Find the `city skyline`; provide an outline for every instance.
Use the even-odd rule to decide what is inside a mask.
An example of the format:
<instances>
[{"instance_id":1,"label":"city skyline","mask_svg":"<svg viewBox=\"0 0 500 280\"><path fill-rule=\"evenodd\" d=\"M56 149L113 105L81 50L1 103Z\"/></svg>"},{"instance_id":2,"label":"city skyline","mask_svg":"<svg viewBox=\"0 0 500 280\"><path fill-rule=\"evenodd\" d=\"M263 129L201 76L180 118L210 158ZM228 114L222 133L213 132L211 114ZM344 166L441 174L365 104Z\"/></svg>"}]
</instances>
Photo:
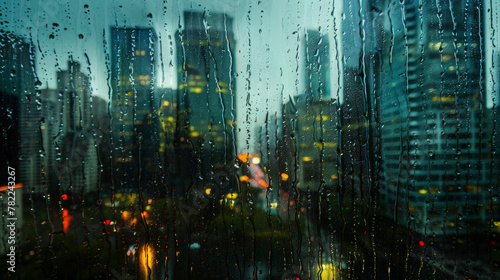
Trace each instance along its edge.
<instances>
[{"instance_id":1,"label":"city skyline","mask_svg":"<svg viewBox=\"0 0 500 280\"><path fill-rule=\"evenodd\" d=\"M496 52L495 10L480 0L420 2L414 1L391 2L368 0L352 3L346 0L292 4L248 0L223 7L198 1L123 5L116 2L59 5L57 0L50 0L38 11L31 11L30 4L0 4L0 14L11 11L17 17L1 22L8 28L0 31L0 101L3 166L8 172L0 185L0 242L12 237L19 243L15 255L22 278L115 278L117 272L140 279L326 279L475 278L500 276L500 210L499 105L493 96L500 87L500 51ZM11 260L11 248L1 244L0 260ZM29 30L29 22L41 28L22 34L8 29ZM30 22L15 13L26 10ZM112 6L115 16L103 16ZM14 215L18 224L9 226Z\"/></svg>"}]
</instances>

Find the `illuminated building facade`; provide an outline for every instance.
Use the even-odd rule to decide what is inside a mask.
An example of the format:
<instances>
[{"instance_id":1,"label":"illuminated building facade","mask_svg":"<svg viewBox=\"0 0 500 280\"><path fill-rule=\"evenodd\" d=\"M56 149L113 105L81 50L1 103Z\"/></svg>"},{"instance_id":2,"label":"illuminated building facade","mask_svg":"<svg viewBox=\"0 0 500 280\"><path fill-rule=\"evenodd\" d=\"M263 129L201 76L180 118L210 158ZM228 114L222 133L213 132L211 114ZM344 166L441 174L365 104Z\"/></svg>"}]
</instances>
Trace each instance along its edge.
<instances>
[{"instance_id":1,"label":"illuminated building facade","mask_svg":"<svg viewBox=\"0 0 500 280\"><path fill-rule=\"evenodd\" d=\"M323 181L323 187L327 186L331 187L337 184L339 176L337 165L337 157L338 133L336 119L337 103L330 101L317 101L305 102L306 96L302 95L297 98L296 104L297 114L296 133L298 149L298 185L299 189L312 192L317 192L321 187Z\"/></svg>"},{"instance_id":2,"label":"illuminated building facade","mask_svg":"<svg viewBox=\"0 0 500 280\"><path fill-rule=\"evenodd\" d=\"M287 105L294 107L295 113L290 119L296 118L296 130L299 172L298 173L298 188L313 192L319 191L323 180L323 186L332 186L338 182L337 157L338 132L336 126L337 104L336 99L330 99L330 69L329 40L327 35L322 35L317 30L306 30L304 55L306 59L304 77L306 84L305 93L296 98L294 104Z\"/></svg>"},{"instance_id":3,"label":"illuminated building facade","mask_svg":"<svg viewBox=\"0 0 500 280\"><path fill-rule=\"evenodd\" d=\"M179 95L179 128L176 146L179 148L178 155L182 157L179 161L179 166L195 166L194 172L202 176L218 169L224 168L235 159L236 144L235 139L236 128L235 79L235 63L233 54L235 43L233 32L233 19L225 14L215 13L184 12L184 30L178 34L177 56Z\"/></svg>"},{"instance_id":4,"label":"illuminated building facade","mask_svg":"<svg viewBox=\"0 0 500 280\"><path fill-rule=\"evenodd\" d=\"M122 28L112 27L111 32L111 63L112 115L111 127L112 131L113 163L113 184L117 189L125 191L136 191L143 190L154 191L156 183L155 177L158 173L159 154L158 156L159 142L158 134L159 126L157 112L159 101L155 96L154 86L156 43L157 39L155 31L151 28Z\"/></svg>"},{"instance_id":5,"label":"illuminated building facade","mask_svg":"<svg viewBox=\"0 0 500 280\"><path fill-rule=\"evenodd\" d=\"M384 59L382 70L382 89L380 103L382 175L381 185L385 198L388 215L411 230L423 234L465 233L476 230L475 226L485 225L498 205L494 200L490 207L491 193L497 184L498 162L492 155L490 108L486 108L483 67L481 57L483 27L477 2L457 1L450 7L450 3L425 3L422 14L416 4L406 3L401 19L392 18L394 34L389 30L385 31ZM442 14L442 19L438 19L437 14Z\"/></svg>"}]
</instances>

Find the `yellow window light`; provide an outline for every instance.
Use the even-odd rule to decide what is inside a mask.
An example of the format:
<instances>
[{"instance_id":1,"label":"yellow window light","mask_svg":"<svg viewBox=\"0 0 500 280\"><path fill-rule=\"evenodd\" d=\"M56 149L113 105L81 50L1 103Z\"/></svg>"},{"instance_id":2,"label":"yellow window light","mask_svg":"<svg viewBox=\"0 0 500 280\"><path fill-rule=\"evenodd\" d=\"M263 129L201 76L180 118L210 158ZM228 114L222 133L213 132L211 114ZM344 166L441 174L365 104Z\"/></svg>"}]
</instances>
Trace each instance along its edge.
<instances>
[{"instance_id":1,"label":"yellow window light","mask_svg":"<svg viewBox=\"0 0 500 280\"><path fill-rule=\"evenodd\" d=\"M305 162L309 162L313 160L312 157L306 156L305 156L301 159Z\"/></svg>"},{"instance_id":2,"label":"yellow window light","mask_svg":"<svg viewBox=\"0 0 500 280\"><path fill-rule=\"evenodd\" d=\"M227 199L236 199L238 197L238 193L228 193L226 196Z\"/></svg>"},{"instance_id":3,"label":"yellow window light","mask_svg":"<svg viewBox=\"0 0 500 280\"><path fill-rule=\"evenodd\" d=\"M288 174L284 173L283 174L282 172L281 177L283 181L287 181L289 177Z\"/></svg>"},{"instance_id":4,"label":"yellow window light","mask_svg":"<svg viewBox=\"0 0 500 280\"><path fill-rule=\"evenodd\" d=\"M228 90L224 88L219 88L221 89L217 88L216 87L215 92L228 93Z\"/></svg>"},{"instance_id":5,"label":"yellow window light","mask_svg":"<svg viewBox=\"0 0 500 280\"><path fill-rule=\"evenodd\" d=\"M238 179L242 182L248 182L249 181L249 177L245 175L242 176Z\"/></svg>"}]
</instances>

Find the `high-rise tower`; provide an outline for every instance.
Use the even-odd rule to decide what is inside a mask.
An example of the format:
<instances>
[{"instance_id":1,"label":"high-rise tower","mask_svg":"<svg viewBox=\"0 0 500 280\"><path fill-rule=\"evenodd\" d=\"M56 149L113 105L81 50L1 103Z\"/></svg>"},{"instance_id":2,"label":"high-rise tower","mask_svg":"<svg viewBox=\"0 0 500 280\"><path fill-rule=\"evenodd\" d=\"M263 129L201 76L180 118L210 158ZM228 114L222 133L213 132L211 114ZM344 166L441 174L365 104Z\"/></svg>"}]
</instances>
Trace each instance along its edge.
<instances>
[{"instance_id":1,"label":"high-rise tower","mask_svg":"<svg viewBox=\"0 0 500 280\"><path fill-rule=\"evenodd\" d=\"M222 168L234 160L236 148L235 137L236 128L235 89L235 59L233 53L235 42L233 32L233 19L225 14L215 13L184 12L184 30L178 34L179 42L177 46L178 61L177 59L178 71L180 123L177 147L193 149L191 160L182 159L179 164L186 165L190 161L194 164L194 156L202 160L197 165L196 172L201 175ZM179 155L186 154L179 151Z\"/></svg>"},{"instance_id":2,"label":"high-rise tower","mask_svg":"<svg viewBox=\"0 0 500 280\"><path fill-rule=\"evenodd\" d=\"M112 110L112 136L114 175L113 174L114 184L118 189L136 191L143 187L151 191L155 181L154 177L157 172L159 159L158 152L159 146L157 114L155 112L159 105L154 93L155 57L156 34L152 28L119 28L113 27L111 31L111 64Z\"/></svg>"},{"instance_id":3,"label":"high-rise tower","mask_svg":"<svg viewBox=\"0 0 500 280\"><path fill-rule=\"evenodd\" d=\"M384 60L381 75L383 83L380 103L382 173L381 180L389 214L402 224L408 225L410 229L422 234L440 234L472 230L472 222L484 222L490 219L487 208L490 203L489 192L495 184L498 169L493 168L496 159L492 158L491 128L487 120L489 114L485 104L484 78L482 72L481 55L483 26L480 17L480 4L476 1L469 3L465 1L454 2L452 6L445 0L422 5L420 12L416 4L408 3L402 6L401 19L392 18L392 31L386 31L386 44L383 51Z\"/></svg>"}]
</instances>

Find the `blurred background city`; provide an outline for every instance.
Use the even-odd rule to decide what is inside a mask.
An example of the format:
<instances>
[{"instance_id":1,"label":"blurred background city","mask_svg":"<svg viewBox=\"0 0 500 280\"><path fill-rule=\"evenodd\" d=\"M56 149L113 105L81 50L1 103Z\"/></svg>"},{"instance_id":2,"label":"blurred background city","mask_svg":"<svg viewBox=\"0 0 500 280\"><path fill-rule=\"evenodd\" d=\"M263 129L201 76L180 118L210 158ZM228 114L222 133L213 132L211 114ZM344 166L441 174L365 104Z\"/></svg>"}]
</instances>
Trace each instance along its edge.
<instances>
[{"instance_id":1,"label":"blurred background city","mask_svg":"<svg viewBox=\"0 0 500 280\"><path fill-rule=\"evenodd\" d=\"M263 1L70 1L50 0L30 2L4 2L0 4L0 112L1 116L0 207L0 260L5 264L10 258L10 218L15 217L15 273L2 264L0 278L18 279L475 279L500 279L500 200L500 113L498 104L500 87L499 2L482 0L434 1L401 0Z\"/></svg>"}]
</instances>

